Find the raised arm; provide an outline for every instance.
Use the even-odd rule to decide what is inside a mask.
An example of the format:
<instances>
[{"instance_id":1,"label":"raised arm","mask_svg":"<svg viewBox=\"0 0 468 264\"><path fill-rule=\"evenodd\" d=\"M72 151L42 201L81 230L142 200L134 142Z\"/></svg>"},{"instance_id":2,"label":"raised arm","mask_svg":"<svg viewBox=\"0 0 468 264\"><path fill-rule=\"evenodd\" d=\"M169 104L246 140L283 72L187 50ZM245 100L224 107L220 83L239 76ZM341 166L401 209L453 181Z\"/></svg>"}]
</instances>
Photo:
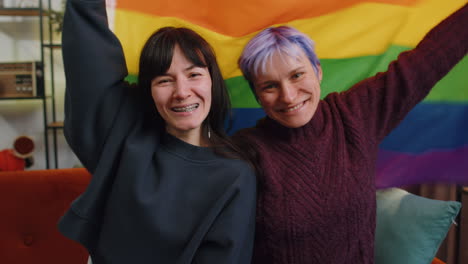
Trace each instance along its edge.
<instances>
[{"instance_id":1,"label":"raised arm","mask_svg":"<svg viewBox=\"0 0 468 264\"><path fill-rule=\"evenodd\" d=\"M368 138L376 140L376 145L399 123L416 104L423 100L438 81L442 78L468 53L468 6L465 5L432 29L416 47L412 50L401 54L396 61L392 62L386 72L380 73L357 84L344 93L344 99L343 104L348 111L352 112L353 117L357 116L360 120L365 122L366 129L362 133L368 133Z\"/></svg>"},{"instance_id":2,"label":"raised arm","mask_svg":"<svg viewBox=\"0 0 468 264\"><path fill-rule=\"evenodd\" d=\"M120 42L108 27L105 0L68 0L66 6L62 39L64 65L66 80L65 111L65 125L64 132L67 140L73 150L80 160L89 170L93 171L100 157L106 139L111 131L128 88L124 80L127 74L127 70Z\"/></svg>"}]
</instances>

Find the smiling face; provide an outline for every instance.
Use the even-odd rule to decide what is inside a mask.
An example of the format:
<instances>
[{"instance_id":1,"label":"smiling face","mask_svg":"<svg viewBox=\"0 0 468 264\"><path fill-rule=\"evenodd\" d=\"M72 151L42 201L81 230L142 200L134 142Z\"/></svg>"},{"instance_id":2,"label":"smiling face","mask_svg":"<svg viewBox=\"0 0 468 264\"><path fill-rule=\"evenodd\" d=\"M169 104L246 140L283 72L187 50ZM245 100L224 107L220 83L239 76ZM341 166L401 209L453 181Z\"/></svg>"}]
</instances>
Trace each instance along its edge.
<instances>
[{"instance_id":1,"label":"smiling face","mask_svg":"<svg viewBox=\"0 0 468 264\"><path fill-rule=\"evenodd\" d=\"M196 138L201 141L202 124L209 112L211 105L211 95L212 83L209 71L206 67L201 67L197 66L186 58L177 44L174 49L171 65L165 74L155 77L151 82L151 93L157 109L161 116L165 121L167 132L181 139L192 138ZM188 142L193 144L195 142Z\"/></svg>"},{"instance_id":2,"label":"smiling face","mask_svg":"<svg viewBox=\"0 0 468 264\"><path fill-rule=\"evenodd\" d=\"M276 53L271 57L271 61L267 64L264 71L259 72L254 81L255 91L259 101L268 116L286 127L295 128L303 126L311 120L317 108L320 98L320 82L322 78L322 71L319 65L317 67L317 74L307 56L301 50L298 57L293 57Z\"/></svg>"}]
</instances>

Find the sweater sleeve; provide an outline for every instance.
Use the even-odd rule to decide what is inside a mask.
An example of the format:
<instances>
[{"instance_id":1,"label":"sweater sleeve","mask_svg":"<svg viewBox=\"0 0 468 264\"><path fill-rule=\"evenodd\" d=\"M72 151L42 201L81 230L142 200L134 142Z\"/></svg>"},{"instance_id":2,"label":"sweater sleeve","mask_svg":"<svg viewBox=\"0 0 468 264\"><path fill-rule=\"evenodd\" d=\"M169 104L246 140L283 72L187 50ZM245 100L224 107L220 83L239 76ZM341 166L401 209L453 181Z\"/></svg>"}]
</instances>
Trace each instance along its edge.
<instances>
[{"instance_id":1,"label":"sweater sleeve","mask_svg":"<svg viewBox=\"0 0 468 264\"><path fill-rule=\"evenodd\" d=\"M122 48L118 40L108 27L105 0L70 0L66 2L62 39L63 56L66 81L65 109L64 134L69 144L84 166L92 172L95 168L100 156L107 137L110 132L124 98L124 94L128 89L128 85L123 81L127 74L127 70Z\"/></svg>"},{"instance_id":2,"label":"sweater sleeve","mask_svg":"<svg viewBox=\"0 0 468 264\"><path fill-rule=\"evenodd\" d=\"M235 186L235 194L215 220L208 231L194 257L193 263L199 264L222 263L230 264L245 263L251 263L253 247L255 223L256 187L255 176L248 172Z\"/></svg>"},{"instance_id":3,"label":"sweater sleeve","mask_svg":"<svg viewBox=\"0 0 468 264\"><path fill-rule=\"evenodd\" d=\"M351 118L358 117L366 129L363 133L367 133L368 139L375 139L375 144L379 144L390 131L395 128L414 106L425 98L435 84L442 78L468 53L468 6L466 5L455 12L431 30L413 50L400 54L397 60L390 64L387 71L383 73L379 73L373 77L366 79L355 85L343 94L344 109Z\"/></svg>"}]
</instances>

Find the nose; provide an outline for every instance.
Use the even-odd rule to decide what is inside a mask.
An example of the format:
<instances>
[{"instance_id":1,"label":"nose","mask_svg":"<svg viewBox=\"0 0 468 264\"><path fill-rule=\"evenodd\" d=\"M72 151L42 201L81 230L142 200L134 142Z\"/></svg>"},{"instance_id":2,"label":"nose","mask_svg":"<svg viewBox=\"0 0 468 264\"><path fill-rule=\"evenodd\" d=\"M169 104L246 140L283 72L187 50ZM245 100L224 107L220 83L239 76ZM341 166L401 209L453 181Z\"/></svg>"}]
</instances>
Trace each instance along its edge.
<instances>
[{"instance_id":1,"label":"nose","mask_svg":"<svg viewBox=\"0 0 468 264\"><path fill-rule=\"evenodd\" d=\"M190 97L190 89L189 84L187 81L178 79L180 80L178 80L176 81L175 88L173 95L174 99L179 100L177 101L182 101Z\"/></svg>"},{"instance_id":2,"label":"nose","mask_svg":"<svg viewBox=\"0 0 468 264\"><path fill-rule=\"evenodd\" d=\"M281 98L283 102L288 104L290 103L294 103L297 95L297 90L293 85L286 83L281 86Z\"/></svg>"}]
</instances>

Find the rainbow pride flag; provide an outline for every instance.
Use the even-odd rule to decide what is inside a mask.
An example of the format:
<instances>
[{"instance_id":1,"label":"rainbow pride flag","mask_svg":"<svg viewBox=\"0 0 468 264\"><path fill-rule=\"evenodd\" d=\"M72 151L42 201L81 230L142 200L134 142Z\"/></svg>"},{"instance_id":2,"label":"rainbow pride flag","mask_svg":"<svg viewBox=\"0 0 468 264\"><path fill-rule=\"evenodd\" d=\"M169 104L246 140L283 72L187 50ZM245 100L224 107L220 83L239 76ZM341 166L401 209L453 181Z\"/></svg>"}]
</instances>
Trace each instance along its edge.
<instances>
[{"instance_id":1,"label":"rainbow pride flag","mask_svg":"<svg viewBox=\"0 0 468 264\"><path fill-rule=\"evenodd\" d=\"M385 71L389 63L397 57L400 52L413 48L432 27L466 3L466 0L326 0L296 0L292 1L276 0L245 0L229 1L207 0L108 0L110 25L122 43L130 73L129 80L136 80L139 54L146 39L157 29L164 26L181 26L192 28L206 38L214 48L231 95L234 112L234 120L232 133L241 128L253 126L264 114L237 67L237 59L248 40L260 30L268 26L284 24L291 25L308 34L316 43L316 50L321 62L324 73L322 84L322 96L334 91L346 90L355 83L380 71ZM468 183L468 56L463 60L443 79L436 86L427 98L415 108L397 129L382 142L377 165L377 187L384 187L409 184L422 179L426 182L440 181L462 183Z\"/></svg>"}]
</instances>

